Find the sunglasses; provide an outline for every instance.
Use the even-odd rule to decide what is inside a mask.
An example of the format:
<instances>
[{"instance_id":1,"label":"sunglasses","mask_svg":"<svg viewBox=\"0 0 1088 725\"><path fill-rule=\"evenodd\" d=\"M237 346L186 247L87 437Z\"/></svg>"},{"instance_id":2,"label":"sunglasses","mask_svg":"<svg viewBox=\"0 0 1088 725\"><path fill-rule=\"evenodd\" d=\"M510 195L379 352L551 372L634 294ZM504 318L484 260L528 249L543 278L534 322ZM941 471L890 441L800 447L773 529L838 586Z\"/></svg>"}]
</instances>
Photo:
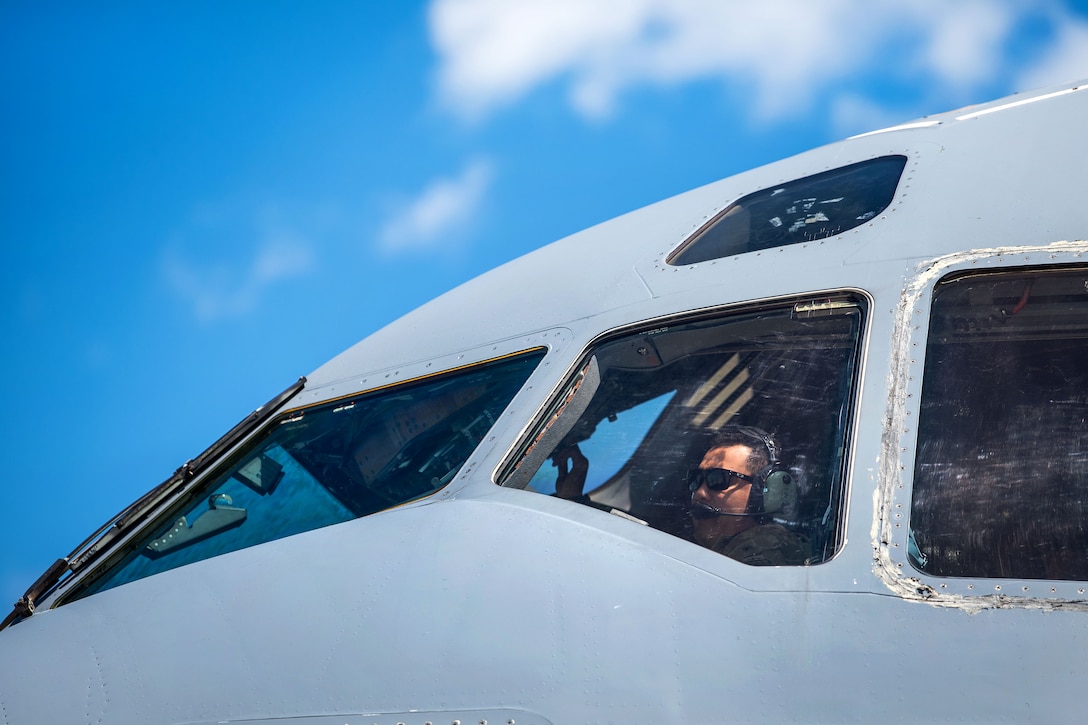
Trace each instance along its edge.
<instances>
[{"instance_id":1,"label":"sunglasses","mask_svg":"<svg viewBox=\"0 0 1088 725\"><path fill-rule=\"evenodd\" d=\"M753 484L756 479L752 476L727 469L713 468L708 469L694 468L688 472L689 491L694 492L704 485L709 489L715 491L722 491L741 484L736 479Z\"/></svg>"}]
</instances>

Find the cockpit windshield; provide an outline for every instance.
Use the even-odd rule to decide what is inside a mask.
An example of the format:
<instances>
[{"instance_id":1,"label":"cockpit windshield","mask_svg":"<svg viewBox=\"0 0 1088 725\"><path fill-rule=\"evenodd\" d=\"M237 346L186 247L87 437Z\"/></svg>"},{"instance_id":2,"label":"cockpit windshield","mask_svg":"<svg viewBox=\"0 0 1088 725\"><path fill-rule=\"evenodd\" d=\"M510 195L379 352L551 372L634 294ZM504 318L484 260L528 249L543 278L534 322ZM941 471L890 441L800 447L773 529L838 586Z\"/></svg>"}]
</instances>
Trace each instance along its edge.
<instances>
[{"instance_id":1,"label":"cockpit windshield","mask_svg":"<svg viewBox=\"0 0 1088 725\"><path fill-rule=\"evenodd\" d=\"M91 574L74 596L78 598L177 567L280 538L367 515L429 495L449 484L545 354L539 350L381 390L289 412L270 424L250 442L182 496L96 574Z\"/></svg>"}]
</instances>

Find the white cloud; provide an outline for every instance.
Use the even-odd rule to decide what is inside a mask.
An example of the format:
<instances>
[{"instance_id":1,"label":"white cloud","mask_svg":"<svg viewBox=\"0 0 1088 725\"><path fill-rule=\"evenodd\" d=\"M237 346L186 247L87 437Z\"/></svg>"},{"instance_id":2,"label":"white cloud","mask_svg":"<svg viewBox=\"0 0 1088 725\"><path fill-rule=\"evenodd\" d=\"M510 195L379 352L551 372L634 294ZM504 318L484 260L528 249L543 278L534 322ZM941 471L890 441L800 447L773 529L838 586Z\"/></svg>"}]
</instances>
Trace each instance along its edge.
<instances>
[{"instance_id":1,"label":"white cloud","mask_svg":"<svg viewBox=\"0 0 1088 725\"><path fill-rule=\"evenodd\" d=\"M571 78L570 101L584 116L607 116L621 90L640 83L665 84L732 73L743 74L756 82L762 102L773 109L791 94L777 89L798 90L809 79L837 70L847 58L834 43L834 30L851 4L846 0L799 4L785 0L763 0L758 3L735 3L717 0L523 0L514 4L500 0L435 0L430 11L431 33L442 62L439 71L440 92L451 107L470 118L509 104L534 87L559 76Z\"/></svg>"},{"instance_id":2,"label":"white cloud","mask_svg":"<svg viewBox=\"0 0 1088 725\"><path fill-rule=\"evenodd\" d=\"M309 274L314 265L314 257L309 243L286 228L279 227L265 230L253 255L241 260L229 258L231 250L222 250L218 259L193 262L179 251L177 242L163 253L162 270L168 285L191 306L196 317L202 321L243 316L255 310L269 288L284 280Z\"/></svg>"},{"instance_id":3,"label":"white cloud","mask_svg":"<svg viewBox=\"0 0 1088 725\"><path fill-rule=\"evenodd\" d=\"M479 114L513 101L528 89L593 57L596 48L610 54L612 48L620 47L639 31L650 1L601 0L588 2L573 0L506 2L499 0L439 0L431 4L429 16L432 38L444 62L440 70L440 84L448 102L467 115Z\"/></svg>"},{"instance_id":4,"label":"white cloud","mask_svg":"<svg viewBox=\"0 0 1088 725\"><path fill-rule=\"evenodd\" d=\"M587 118L601 118L612 112L624 90L643 85L669 85L702 79L721 79L753 93L755 103L749 107L753 118L775 118L803 111L838 81L864 77L879 65L882 75L913 78L934 88L952 93L1007 76L1006 45L1019 19L1039 10L1026 0L826 0L814 2L791 0L520 0L433 0L429 12L430 33L439 58L437 81L441 102L465 118L480 118L514 102L535 88L551 82L566 83L572 108Z\"/></svg>"},{"instance_id":5,"label":"white cloud","mask_svg":"<svg viewBox=\"0 0 1088 725\"><path fill-rule=\"evenodd\" d=\"M1038 63L1022 72L1017 80L1019 90L1024 90L1088 79L1088 22L1071 18L1060 24L1056 39Z\"/></svg>"},{"instance_id":6,"label":"white cloud","mask_svg":"<svg viewBox=\"0 0 1088 725\"><path fill-rule=\"evenodd\" d=\"M417 197L401 204L384 226L379 234L380 244L384 250L393 252L434 249L440 244L464 232L475 218L488 190L494 173L491 163L482 159L476 159L468 164L459 176L452 178L439 178L429 183Z\"/></svg>"},{"instance_id":7,"label":"white cloud","mask_svg":"<svg viewBox=\"0 0 1088 725\"><path fill-rule=\"evenodd\" d=\"M960 2L946 2L913 4L914 20L920 25L924 41L920 49L920 66L931 71L940 82L961 87L990 80L996 69L1001 68L1005 51L1004 42L1014 28L1016 13L1013 4L989 0L960 0Z\"/></svg>"},{"instance_id":8,"label":"white cloud","mask_svg":"<svg viewBox=\"0 0 1088 725\"><path fill-rule=\"evenodd\" d=\"M831 125L841 137L889 127L900 123L912 114L908 111L892 110L883 105L856 94L845 93L834 97L829 108Z\"/></svg>"}]
</instances>

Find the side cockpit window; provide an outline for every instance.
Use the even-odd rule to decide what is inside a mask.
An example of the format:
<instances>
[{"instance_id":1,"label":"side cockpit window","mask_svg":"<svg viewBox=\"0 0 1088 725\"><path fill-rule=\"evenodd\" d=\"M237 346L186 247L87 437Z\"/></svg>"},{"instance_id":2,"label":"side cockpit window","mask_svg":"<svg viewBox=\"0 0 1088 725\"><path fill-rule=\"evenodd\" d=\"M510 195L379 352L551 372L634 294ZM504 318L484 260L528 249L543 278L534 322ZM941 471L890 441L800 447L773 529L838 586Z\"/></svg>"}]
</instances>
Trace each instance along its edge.
<instances>
[{"instance_id":1,"label":"side cockpit window","mask_svg":"<svg viewBox=\"0 0 1088 725\"><path fill-rule=\"evenodd\" d=\"M1037 270L951 276L940 282L934 291L922 386L911 517L910 564L934 576L1066 580L1088 580L1088 269L1069 271Z\"/></svg>"},{"instance_id":2,"label":"side cockpit window","mask_svg":"<svg viewBox=\"0 0 1088 725\"><path fill-rule=\"evenodd\" d=\"M510 463L502 483L584 504L646 524L752 565L805 565L830 559L837 547L849 411L856 371L863 310L862 299L846 294L811 302L798 302L718 317L656 325L651 329L620 335L596 345L516 461Z\"/></svg>"},{"instance_id":3,"label":"side cockpit window","mask_svg":"<svg viewBox=\"0 0 1088 725\"><path fill-rule=\"evenodd\" d=\"M293 411L267 425L263 432L177 501L106 567L78 590L77 598L194 562L302 532L372 514L436 492L450 482L544 356L540 350L377 391Z\"/></svg>"}]
</instances>

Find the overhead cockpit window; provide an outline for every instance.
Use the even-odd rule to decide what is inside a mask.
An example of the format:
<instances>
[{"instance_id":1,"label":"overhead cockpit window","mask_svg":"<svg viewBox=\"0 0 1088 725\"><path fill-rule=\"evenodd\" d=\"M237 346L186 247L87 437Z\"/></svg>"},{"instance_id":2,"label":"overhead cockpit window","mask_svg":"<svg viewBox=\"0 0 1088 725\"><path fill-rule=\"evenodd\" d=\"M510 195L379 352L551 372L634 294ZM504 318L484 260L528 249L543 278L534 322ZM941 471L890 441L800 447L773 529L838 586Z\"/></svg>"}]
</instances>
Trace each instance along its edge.
<instances>
[{"instance_id":1,"label":"overhead cockpit window","mask_svg":"<svg viewBox=\"0 0 1088 725\"><path fill-rule=\"evenodd\" d=\"M806 565L828 560L838 547L846 442L863 312L862 298L843 293L816 301L798 301L718 317L657 324L645 331L625 334L595 346L533 434L531 443L506 468L501 483L584 504L648 525L751 565Z\"/></svg>"},{"instance_id":2,"label":"overhead cockpit window","mask_svg":"<svg viewBox=\"0 0 1088 725\"><path fill-rule=\"evenodd\" d=\"M117 560L78 592L79 597L207 558L380 511L434 493L449 483L544 356L541 350L353 397L298 410L283 416L163 514Z\"/></svg>"},{"instance_id":3,"label":"overhead cockpit window","mask_svg":"<svg viewBox=\"0 0 1088 725\"><path fill-rule=\"evenodd\" d=\"M892 155L853 164L752 193L731 204L715 216L668 258L668 264L679 266L745 253L828 238L867 223L886 209L891 202L906 163L906 156Z\"/></svg>"},{"instance_id":4,"label":"overhead cockpit window","mask_svg":"<svg viewBox=\"0 0 1088 725\"><path fill-rule=\"evenodd\" d=\"M1065 580L1088 580L1088 268L1070 271L1042 270L963 275L945 278L934 291L921 394L918 437L910 523L912 533L909 559L915 568L935 576Z\"/></svg>"}]
</instances>

